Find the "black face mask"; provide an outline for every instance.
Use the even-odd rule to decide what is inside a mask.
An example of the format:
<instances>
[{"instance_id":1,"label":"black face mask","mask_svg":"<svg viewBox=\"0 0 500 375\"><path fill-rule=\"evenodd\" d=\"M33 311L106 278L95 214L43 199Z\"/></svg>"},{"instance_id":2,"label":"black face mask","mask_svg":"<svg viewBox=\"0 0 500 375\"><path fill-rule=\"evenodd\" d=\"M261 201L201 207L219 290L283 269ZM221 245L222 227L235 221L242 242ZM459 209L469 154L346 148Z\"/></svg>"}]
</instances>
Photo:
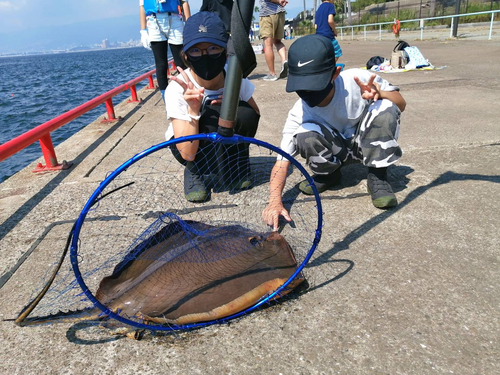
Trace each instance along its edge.
<instances>
[{"instance_id":1,"label":"black face mask","mask_svg":"<svg viewBox=\"0 0 500 375\"><path fill-rule=\"evenodd\" d=\"M330 81L328 85L322 90L318 91L313 91L297 90L296 92L301 99L310 107L314 107L320 104L328 95L333 88L333 83Z\"/></svg>"},{"instance_id":2,"label":"black face mask","mask_svg":"<svg viewBox=\"0 0 500 375\"><path fill-rule=\"evenodd\" d=\"M218 76L224 69L226 61L226 55L224 51L220 56L214 57L207 55L202 55L199 59L193 60L188 57L189 61L192 66L192 68L196 75L205 80L211 80Z\"/></svg>"}]
</instances>

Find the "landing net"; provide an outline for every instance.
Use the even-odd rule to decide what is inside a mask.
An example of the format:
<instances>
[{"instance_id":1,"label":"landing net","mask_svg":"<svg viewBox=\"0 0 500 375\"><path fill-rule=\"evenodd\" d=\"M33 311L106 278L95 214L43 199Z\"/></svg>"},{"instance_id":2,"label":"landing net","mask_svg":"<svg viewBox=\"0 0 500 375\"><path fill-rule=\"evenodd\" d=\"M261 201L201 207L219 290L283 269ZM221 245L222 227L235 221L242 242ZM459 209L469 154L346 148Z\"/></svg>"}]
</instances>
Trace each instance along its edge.
<instances>
[{"instance_id":1,"label":"landing net","mask_svg":"<svg viewBox=\"0 0 500 375\"><path fill-rule=\"evenodd\" d=\"M307 196L300 194L298 184L305 179L313 183L307 172L294 158L271 145L255 139L236 136L226 138L213 134L200 134L162 143L135 156L111 173L91 196L74 226L70 257L63 265L51 288L32 314L35 318L55 315L64 320L75 315L84 320L113 319L132 326L156 330L173 330L188 329L228 321L266 305L288 293L308 276L304 267L314 252L321 236L322 215L319 195ZM293 219L290 224L281 218L278 232L273 232L260 216L268 203L271 173L278 153L291 163L282 196L283 204ZM185 195L185 166L175 159L172 149L198 140L207 154L194 164L206 187L208 194L205 202L188 202ZM251 181L241 189L241 179Z\"/></svg>"}]
</instances>

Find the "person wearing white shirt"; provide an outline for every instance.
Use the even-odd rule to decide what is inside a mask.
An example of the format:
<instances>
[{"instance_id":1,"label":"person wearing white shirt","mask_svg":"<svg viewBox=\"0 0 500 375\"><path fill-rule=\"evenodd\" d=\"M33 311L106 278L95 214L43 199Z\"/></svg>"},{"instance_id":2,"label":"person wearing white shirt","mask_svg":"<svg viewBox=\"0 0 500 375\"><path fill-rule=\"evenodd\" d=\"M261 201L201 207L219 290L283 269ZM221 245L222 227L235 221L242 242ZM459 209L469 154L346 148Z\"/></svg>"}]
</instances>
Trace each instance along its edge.
<instances>
[{"instance_id":1,"label":"person wearing white shirt","mask_svg":"<svg viewBox=\"0 0 500 375\"><path fill-rule=\"evenodd\" d=\"M216 14L209 12L199 12L186 21L183 33L184 43L182 54L187 69L178 68L180 74L172 77L165 93L166 110L169 124L166 134L166 140L190 135L217 132L225 80L228 34L221 19ZM220 176L230 190L251 189L250 166L248 144L237 144L229 146L225 153L228 160L218 160L216 145L212 142L194 141L181 143L172 147L172 151L177 160L186 166L184 173L184 190L186 199L191 202L206 202L210 195L205 179L205 175L215 172L211 169L214 159L221 163L228 163L234 169L230 175ZM242 79L239 96L238 115L234 127L234 133L252 138L256 133L260 116L258 106L253 98L254 86L248 79Z\"/></svg>"}]
</instances>

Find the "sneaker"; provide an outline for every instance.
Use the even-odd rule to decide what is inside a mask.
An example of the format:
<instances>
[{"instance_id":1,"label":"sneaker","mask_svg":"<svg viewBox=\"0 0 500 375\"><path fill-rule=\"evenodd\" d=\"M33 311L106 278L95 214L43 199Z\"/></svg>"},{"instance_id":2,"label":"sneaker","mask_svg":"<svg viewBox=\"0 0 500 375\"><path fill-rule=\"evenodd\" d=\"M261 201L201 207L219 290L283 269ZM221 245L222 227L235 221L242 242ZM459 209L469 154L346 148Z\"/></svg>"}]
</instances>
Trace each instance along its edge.
<instances>
[{"instance_id":1,"label":"sneaker","mask_svg":"<svg viewBox=\"0 0 500 375\"><path fill-rule=\"evenodd\" d=\"M329 188L339 184L341 180L340 168L334 172L330 174L326 175L313 175L313 179L318 193L321 193L329 189ZM309 195L314 195L313 189L311 185L307 180L303 180L299 185L299 190L303 192L304 194Z\"/></svg>"},{"instance_id":2,"label":"sneaker","mask_svg":"<svg viewBox=\"0 0 500 375\"><path fill-rule=\"evenodd\" d=\"M373 173L368 173L367 178L367 182L368 192L371 194L372 202L375 207L383 209L393 207L397 205L397 199L390 185L385 177L381 177L377 176Z\"/></svg>"},{"instance_id":3,"label":"sneaker","mask_svg":"<svg viewBox=\"0 0 500 375\"><path fill-rule=\"evenodd\" d=\"M247 190L251 188L252 186L252 182L250 176L248 176L237 182L233 183L230 190L238 190L236 191L243 190Z\"/></svg>"},{"instance_id":4,"label":"sneaker","mask_svg":"<svg viewBox=\"0 0 500 375\"><path fill-rule=\"evenodd\" d=\"M282 65L281 70L279 75L279 79L283 79L287 77L288 75L288 62L289 61L285 60Z\"/></svg>"},{"instance_id":5,"label":"sneaker","mask_svg":"<svg viewBox=\"0 0 500 375\"><path fill-rule=\"evenodd\" d=\"M208 193L205 184L201 175L193 174L188 168L184 168L184 190L186 199L191 202L202 202L206 201L208 197Z\"/></svg>"},{"instance_id":6,"label":"sneaker","mask_svg":"<svg viewBox=\"0 0 500 375\"><path fill-rule=\"evenodd\" d=\"M268 73L263 79L263 80L268 81L275 81L279 78L274 74L272 75Z\"/></svg>"}]
</instances>

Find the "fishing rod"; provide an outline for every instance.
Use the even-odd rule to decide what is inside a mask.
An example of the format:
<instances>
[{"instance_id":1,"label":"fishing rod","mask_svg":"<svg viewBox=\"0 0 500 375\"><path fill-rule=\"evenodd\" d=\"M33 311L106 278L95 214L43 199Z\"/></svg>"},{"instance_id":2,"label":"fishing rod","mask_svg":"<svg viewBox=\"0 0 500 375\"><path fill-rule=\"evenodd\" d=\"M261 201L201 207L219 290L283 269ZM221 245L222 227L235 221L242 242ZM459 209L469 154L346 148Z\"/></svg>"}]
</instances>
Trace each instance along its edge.
<instances>
[{"instance_id":1,"label":"fishing rod","mask_svg":"<svg viewBox=\"0 0 500 375\"><path fill-rule=\"evenodd\" d=\"M223 136L232 136L234 132L234 124L236 120L242 78L246 78L253 70L257 66L255 54L248 37L251 24L254 5L254 0L235 0L232 11L231 18L231 39L234 49L234 54L229 55L228 62L228 66L225 81L225 85L219 121L218 133Z\"/></svg>"}]
</instances>

